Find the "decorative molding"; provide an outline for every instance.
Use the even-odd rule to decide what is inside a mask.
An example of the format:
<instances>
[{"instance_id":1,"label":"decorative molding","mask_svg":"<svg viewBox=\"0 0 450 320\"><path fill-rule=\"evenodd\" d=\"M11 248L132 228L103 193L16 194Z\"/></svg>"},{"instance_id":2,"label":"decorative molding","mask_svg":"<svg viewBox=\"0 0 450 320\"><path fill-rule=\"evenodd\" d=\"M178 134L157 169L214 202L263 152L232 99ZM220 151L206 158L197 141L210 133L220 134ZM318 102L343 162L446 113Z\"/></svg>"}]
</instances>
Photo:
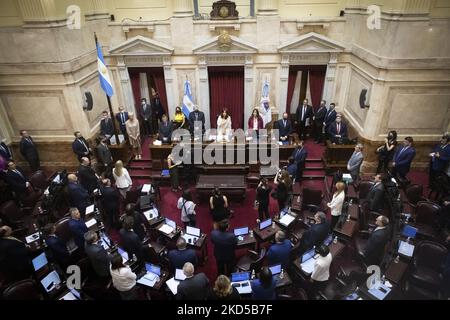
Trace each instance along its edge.
<instances>
[{"instance_id":1,"label":"decorative molding","mask_svg":"<svg viewBox=\"0 0 450 320\"><path fill-rule=\"evenodd\" d=\"M225 22L216 23L216 21L211 21L208 25L208 27L211 32L215 32L218 29L232 29L235 31L239 31L241 26L240 27L240 23L236 22L232 23L223 23Z\"/></svg>"},{"instance_id":2,"label":"decorative molding","mask_svg":"<svg viewBox=\"0 0 450 320\"><path fill-rule=\"evenodd\" d=\"M125 63L127 67L137 67L156 66L162 66L163 64L163 58L160 56L125 56L124 59L124 63Z\"/></svg>"},{"instance_id":3,"label":"decorative molding","mask_svg":"<svg viewBox=\"0 0 450 320\"><path fill-rule=\"evenodd\" d=\"M139 36L134 37L111 49L109 52L111 56L159 56L170 55L174 52L174 48L171 46L161 42L145 37L139 35Z\"/></svg>"},{"instance_id":4,"label":"decorative molding","mask_svg":"<svg viewBox=\"0 0 450 320\"><path fill-rule=\"evenodd\" d=\"M138 30L145 29L150 33L154 33L155 29L155 23L144 22L142 23L131 23L133 24L123 23L122 26L122 31L126 34L130 32L130 30Z\"/></svg>"},{"instance_id":5,"label":"decorative molding","mask_svg":"<svg viewBox=\"0 0 450 320\"><path fill-rule=\"evenodd\" d=\"M344 45L339 42L314 32L310 32L301 36L300 36L295 39L283 44L278 47L278 51L281 53L322 53L339 52L343 52L345 49Z\"/></svg>"},{"instance_id":6,"label":"decorative molding","mask_svg":"<svg viewBox=\"0 0 450 320\"><path fill-rule=\"evenodd\" d=\"M297 22L297 29L300 30L304 29L306 25L306 27L321 27L324 29L329 29L330 25L330 23L328 22L314 22L310 21L312 22Z\"/></svg>"},{"instance_id":7,"label":"decorative molding","mask_svg":"<svg viewBox=\"0 0 450 320\"><path fill-rule=\"evenodd\" d=\"M258 48L253 44L234 36L227 34L227 38L230 40L228 53L229 54L237 55L253 54L258 52ZM197 46L193 50L194 55L223 55L224 53L221 47L221 34L206 42Z\"/></svg>"}]
</instances>

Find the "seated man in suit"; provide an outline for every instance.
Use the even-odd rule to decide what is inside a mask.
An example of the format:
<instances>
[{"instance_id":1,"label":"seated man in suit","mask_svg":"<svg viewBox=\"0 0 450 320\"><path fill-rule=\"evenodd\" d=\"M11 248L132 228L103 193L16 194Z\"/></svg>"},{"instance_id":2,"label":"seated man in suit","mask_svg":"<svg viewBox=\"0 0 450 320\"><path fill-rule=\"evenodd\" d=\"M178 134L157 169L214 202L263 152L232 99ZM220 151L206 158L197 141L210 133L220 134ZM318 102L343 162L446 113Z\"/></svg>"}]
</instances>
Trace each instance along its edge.
<instances>
[{"instance_id":1,"label":"seated man in suit","mask_svg":"<svg viewBox=\"0 0 450 320\"><path fill-rule=\"evenodd\" d=\"M218 230L213 230L211 233L211 240L214 245L214 255L216 260L218 275L229 275L233 271L235 264L235 251L238 240L233 233L227 231L229 225L227 220L224 220L218 223Z\"/></svg>"},{"instance_id":2,"label":"seated man in suit","mask_svg":"<svg viewBox=\"0 0 450 320\"><path fill-rule=\"evenodd\" d=\"M126 139L127 135L126 126L126 122L129 119L128 112L126 112L123 106L120 106L119 108L119 112L115 115L116 119L119 124L120 131L124 136Z\"/></svg>"},{"instance_id":3,"label":"seated man in suit","mask_svg":"<svg viewBox=\"0 0 450 320\"><path fill-rule=\"evenodd\" d=\"M275 235L275 243L269 249L267 253L267 257L269 266L278 264L282 264L282 267L285 269L289 266L289 256L292 245L291 241L288 238L287 240L284 232L280 230Z\"/></svg>"},{"instance_id":4,"label":"seated man in suit","mask_svg":"<svg viewBox=\"0 0 450 320\"><path fill-rule=\"evenodd\" d=\"M73 236L75 244L76 244L79 249L83 251L84 249L84 236L87 231L88 233L88 229L85 223L81 218L81 214L77 208L70 208L69 211L70 217L71 217L68 223L69 230L70 230Z\"/></svg>"},{"instance_id":5,"label":"seated man in suit","mask_svg":"<svg viewBox=\"0 0 450 320\"><path fill-rule=\"evenodd\" d=\"M204 113L200 111L198 105L194 105L194 111L190 112L188 120L189 120L189 125L191 134L193 135L195 130L201 130L202 135L205 131L205 117Z\"/></svg>"},{"instance_id":6,"label":"seated man in suit","mask_svg":"<svg viewBox=\"0 0 450 320\"><path fill-rule=\"evenodd\" d=\"M78 169L77 175L79 180L79 183L87 190L90 195L93 191L98 188L99 183L98 179L99 179L97 175L90 165L90 160L86 157L81 158L81 163Z\"/></svg>"},{"instance_id":7,"label":"seated man in suit","mask_svg":"<svg viewBox=\"0 0 450 320\"><path fill-rule=\"evenodd\" d=\"M17 200L21 200L27 197L31 193L30 191L31 185L24 173L21 169L17 167L14 161L8 161L8 169L5 175L5 180L11 188Z\"/></svg>"},{"instance_id":8,"label":"seated man in suit","mask_svg":"<svg viewBox=\"0 0 450 320\"><path fill-rule=\"evenodd\" d=\"M87 157L89 160L92 153L92 151L87 142L79 131L74 132L75 139L72 144L72 148L73 152L77 155L77 157L80 162L83 157Z\"/></svg>"},{"instance_id":9,"label":"seated man in suit","mask_svg":"<svg viewBox=\"0 0 450 320\"><path fill-rule=\"evenodd\" d=\"M337 116L337 112L335 110L335 104L333 103L331 103L327 112L326 113L323 124L324 128L325 127L324 131L326 136L328 136L328 133L330 125L335 122Z\"/></svg>"},{"instance_id":10,"label":"seated man in suit","mask_svg":"<svg viewBox=\"0 0 450 320\"><path fill-rule=\"evenodd\" d=\"M10 149L6 143L6 139L3 139L1 143L0 144L0 157L1 157L7 162L11 160L13 158L12 153Z\"/></svg>"},{"instance_id":11,"label":"seated man in suit","mask_svg":"<svg viewBox=\"0 0 450 320\"><path fill-rule=\"evenodd\" d=\"M394 178L400 177L401 179L406 180L406 176L410 169L413 160L416 154L416 150L413 146L413 137L406 137L403 142L403 146L398 148L394 156L392 164L392 174Z\"/></svg>"},{"instance_id":12,"label":"seated man in suit","mask_svg":"<svg viewBox=\"0 0 450 320\"><path fill-rule=\"evenodd\" d=\"M381 215L377 217L375 222L377 226L375 230L372 232L362 253L364 260L367 265L379 265L382 261L385 251L385 247L389 240L390 236L389 219L386 217Z\"/></svg>"},{"instance_id":13,"label":"seated man in suit","mask_svg":"<svg viewBox=\"0 0 450 320\"><path fill-rule=\"evenodd\" d=\"M86 208L91 204L90 196L87 190L82 186L78 182L78 177L74 174L68 174L68 184L67 188L71 206L78 208L83 218L84 218Z\"/></svg>"},{"instance_id":14,"label":"seated man in suit","mask_svg":"<svg viewBox=\"0 0 450 320\"><path fill-rule=\"evenodd\" d=\"M363 149L363 145L359 143L355 146L354 152L350 158L347 164L347 169L349 172L354 182L358 181L360 172L360 168L363 161L363 155L362 151Z\"/></svg>"},{"instance_id":15,"label":"seated man in suit","mask_svg":"<svg viewBox=\"0 0 450 320\"><path fill-rule=\"evenodd\" d=\"M196 266L198 261L196 253L194 249L188 249L186 241L184 238L180 237L176 243L177 249L169 251L168 256L169 261L173 272L175 268L176 269L182 269L186 262L189 262Z\"/></svg>"},{"instance_id":16,"label":"seated man in suit","mask_svg":"<svg viewBox=\"0 0 450 320\"><path fill-rule=\"evenodd\" d=\"M94 270L98 277L102 279L109 278L110 274L110 265L111 257L101 244L98 243L99 239L97 233L93 231L89 231L84 235L85 243L85 250L86 254L89 259Z\"/></svg>"},{"instance_id":17,"label":"seated man in suit","mask_svg":"<svg viewBox=\"0 0 450 320\"><path fill-rule=\"evenodd\" d=\"M106 217L106 221L107 225L110 229L112 228L116 228L119 216L120 200L120 195L117 189L113 188L111 184L111 179L103 179L100 188L101 196L101 200Z\"/></svg>"},{"instance_id":18,"label":"seated man in suit","mask_svg":"<svg viewBox=\"0 0 450 320\"><path fill-rule=\"evenodd\" d=\"M385 189L383 183L385 179L385 178L384 174L380 173L381 174L376 174L374 178L374 182L375 184L373 185L368 193L366 200L368 201L370 211L372 211L380 213L383 211L384 205L384 199Z\"/></svg>"},{"instance_id":19,"label":"seated man in suit","mask_svg":"<svg viewBox=\"0 0 450 320\"><path fill-rule=\"evenodd\" d=\"M194 267L191 262L187 262L183 267L183 272L186 277L187 278L178 285L176 299L179 300L206 300L208 292L209 285L209 281L205 274L201 273L194 275Z\"/></svg>"},{"instance_id":20,"label":"seated man in suit","mask_svg":"<svg viewBox=\"0 0 450 320\"><path fill-rule=\"evenodd\" d=\"M112 120L109 115L109 112L105 110L105 111L102 112L102 119L100 123L100 135L104 136L107 139L111 138L114 134L114 126Z\"/></svg>"},{"instance_id":21,"label":"seated man in suit","mask_svg":"<svg viewBox=\"0 0 450 320\"><path fill-rule=\"evenodd\" d=\"M56 263L60 265L64 269L71 264L71 257L65 242L55 234L56 228L53 223L49 223L44 227L43 231L45 243L46 243Z\"/></svg>"},{"instance_id":22,"label":"seated man in suit","mask_svg":"<svg viewBox=\"0 0 450 320\"><path fill-rule=\"evenodd\" d=\"M159 135L158 139L164 144L170 144L171 142L172 137L173 127L172 123L168 121L168 119L167 115L163 115L162 117L162 121L159 125Z\"/></svg>"},{"instance_id":23,"label":"seated man in suit","mask_svg":"<svg viewBox=\"0 0 450 320\"><path fill-rule=\"evenodd\" d=\"M318 246L323 243L327 236L330 231L330 226L327 220L325 212L317 212L314 216L314 224L310 226L310 228L306 231L304 233L301 240L300 249L300 253L302 254L314 246Z\"/></svg>"},{"instance_id":24,"label":"seated man in suit","mask_svg":"<svg viewBox=\"0 0 450 320\"><path fill-rule=\"evenodd\" d=\"M328 132L330 139L333 144L340 143L341 143L342 139L347 138L348 138L348 135L347 126L343 121L342 123L342 119L340 115L339 114L336 118L335 122L329 125Z\"/></svg>"},{"instance_id":25,"label":"seated man in suit","mask_svg":"<svg viewBox=\"0 0 450 320\"><path fill-rule=\"evenodd\" d=\"M304 169L307 156L307 151L302 140L300 140L297 144L297 148L293 151L292 156L294 159L294 161L297 166L296 181L299 182L301 181L303 173L303 169Z\"/></svg>"},{"instance_id":26,"label":"seated man in suit","mask_svg":"<svg viewBox=\"0 0 450 320\"><path fill-rule=\"evenodd\" d=\"M288 143L289 141L289 136L292 132L292 125L290 120L289 119L289 114L285 112L284 114L283 112L283 118L279 120L275 123L275 128L279 130L279 141L283 142L284 143Z\"/></svg>"},{"instance_id":27,"label":"seated man in suit","mask_svg":"<svg viewBox=\"0 0 450 320\"><path fill-rule=\"evenodd\" d=\"M122 229L120 230L121 242L125 251L127 251L130 258L134 256L139 260L137 261L143 261L143 253L142 249L143 245L141 240L133 229L134 221L133 217L129 216L125 216L122 223Z\"/></svg>"}]
</instances>

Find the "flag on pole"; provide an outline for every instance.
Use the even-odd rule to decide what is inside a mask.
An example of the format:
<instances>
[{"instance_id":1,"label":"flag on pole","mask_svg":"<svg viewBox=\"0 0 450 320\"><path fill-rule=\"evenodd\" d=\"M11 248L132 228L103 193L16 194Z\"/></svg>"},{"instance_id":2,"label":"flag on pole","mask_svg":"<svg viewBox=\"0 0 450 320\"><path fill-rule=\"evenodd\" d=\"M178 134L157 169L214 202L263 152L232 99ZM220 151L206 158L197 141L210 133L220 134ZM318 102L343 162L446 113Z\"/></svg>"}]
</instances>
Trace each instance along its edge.
<instances>
[{"instance_id":1,"label":"flag on pole","mask_svg":"<svg viewBox=\"0 0 450 320\"><path fill-rule=\"evenodd\" d=\"M270 90L269 82L268 84L267 78L263 85L262 92L261 105L260 110L260 114L263 119L264 126L265 126L272 121L272 114L271 109L269 104L270 100L269 96Z\"/></svg>"},{"instance_id":2,"label":"flag on pole","mask_svg":"<svg viewBox=\"0 0 450 320\"><path fill-rule=\"evenodd\" d=\"M97 60L98 64L98 70L100 82L102 88L105 92L107 96L111 97L114 94L111 80L109 74L108 70L106 67L103 56L101 47L99 43L97 42L96 44L97 48L97 52L98 56Z\"/></svg>"},{"instance_id":3,"label":"flag on pole","mask_svg":"<svg viewBox=\"0 0 450 320\"><path fill-rule=\"evenodd\" d=\"M188 118L190 113L194 110L194 105L192 95L191 87L190 83L188 79L186 79L184 87L184 95L183 100L182 111L187 118Z\"/></svg>"}]
</instances>

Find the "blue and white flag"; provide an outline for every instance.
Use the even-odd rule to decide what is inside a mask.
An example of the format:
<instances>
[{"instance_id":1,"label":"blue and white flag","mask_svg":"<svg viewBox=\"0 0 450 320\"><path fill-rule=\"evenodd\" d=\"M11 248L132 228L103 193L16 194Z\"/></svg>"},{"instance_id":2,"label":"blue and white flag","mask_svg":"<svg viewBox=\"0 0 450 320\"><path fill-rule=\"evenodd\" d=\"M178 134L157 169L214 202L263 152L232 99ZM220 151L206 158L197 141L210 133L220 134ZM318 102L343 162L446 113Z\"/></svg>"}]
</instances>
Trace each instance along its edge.
<instances>
[{"instance_id":1,"label":"blue and white flag","mask_svg":"<svg viewBox=\"0 0 450 320\"><path fill-rule=\"evenodd\" d=\"M269 104L270 100L269 95L270 91L270 87L268 82L266 80L263 85L262 92L260 114L263 120L264 126L265 126L272 121L272 111Z\"/></svg>"},{"instance_id":2,"label":"blue and white flag","mask_svg":"<svg viewBox=\"0 0 450 320\"><path fill-rule=\"evenodd\" d=\"M103 56L101 47L99 43L97 43L97 52L98 56L97 60L98 64L98 70L100 83L102 88L109 97L110 97L114 94L111 80L109 74L108 70L106 67Z\"/></svg>"},{"instance_id":3,"label":"blue and white flag","mask_svg":"<svg viewBox=\"0 0 450 320\"><path fill-rule=\"evenodd\" d=\"M184 95L183 100L182 111L187 118L188 118L190 113L194 110L194 105L192 95L191 86L189 80L186 79L184 87Z\"/></svg>"}]
</instances>

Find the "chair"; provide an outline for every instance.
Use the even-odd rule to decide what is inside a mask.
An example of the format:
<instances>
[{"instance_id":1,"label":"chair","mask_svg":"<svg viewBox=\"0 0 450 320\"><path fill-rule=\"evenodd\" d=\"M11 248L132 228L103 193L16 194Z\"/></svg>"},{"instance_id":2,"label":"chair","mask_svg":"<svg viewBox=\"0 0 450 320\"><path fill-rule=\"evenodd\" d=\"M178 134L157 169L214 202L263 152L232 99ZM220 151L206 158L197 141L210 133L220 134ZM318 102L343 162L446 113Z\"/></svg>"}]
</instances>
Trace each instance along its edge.
<instances>
[{"instance_id":1,"label":"chair","mask_svg":"<svg viewBox=\"0 0 450 320\"><path fill-rule=\"evenodd\" d=\"M133 188L132 189L126 192L126 194L125 205L130 203L135 204L138 202L140 195L137 189Z\"/></svg>"},{"instance_id":2,"label":"chair","mask_svg":"<svg viewBox=\"0 0 450 320\"><path fill-rule=\"evenodd\" d=\"M314 216L318 211L322 211L322 204L323 196L322 192L323 191L306 188L303 189L302 198L302 211L304 219L313 219Z\"/></svg>"},{"instance_id":3,"label":"chair","mask_svg":"<svg viewBox=\"0 0 450 320\"><path fill-rule=\"evenodd\" d=\"M26 300L30 301L37 300L43 300L43 297L35 281L30 279L26 279L14 283L10 285L3 291L2 298L5 300Z\"/></svg>"},{"instance_id":4,"label":"chair","mask_svg":"<svg viewBox=\"0 0 450 320\"><path fill-rule=\"evenodd\" d=\"M32 174L32 175L29 179L30 182L32 186L36 189L42 190L42 191L46 190L49 185L48 179L44 172L41 170L39 170Z\"/></svg>"},{"instance_id":5,"label":"chair","mask_svg":"<svg viewBox=\"0 0 450 320\"><path fill-rule=\"evenodd\" d=\"M414 214L418 202L421 201L426 201L427 199L423 197L423 186L421 185L416 184L412 184L408 186L407 186L405 190L405 195L407 199L406 203L412 208Z\"/></svg>"},{"instance_id":6,"label":"chair","mask_svg":"<svg viewBox=\"0 0 450 320\"><path fill-rule=\"evenodd\" d=\"M306 292L303 288L299 288L293 287L286 290L287 292L282 294L278 294L278 300L308 300L308 296Z\"/></svg>"},{"instance_id":7,"label":"chair","mask_svg":"<svg viewBox=\"0 0 450 320\"><path fill-rule=\"evenodd\" d=\"M260 178L260 164L258 163L250 163L249 166L249 173L247 176L247 183L251 186L257 186L259 182Z\"/></svg>"},{"instance_id":8,"label":"chair","mask_svg":"<svg viewBox=\"0 0 450 320\"><path fill-rule=\"evenodd\" d=\"M3 204L0 208L0 212L3 219L13 226L20 227L22 227L30 224L32 219L32 217L31 216L26 214L24 210L18 207L14 201L7 201L7 202Z\"/></svg>"},{"instance_id":9,"label":"chair","mask_svg":"<svg viewBox=\"0 0 450 320\"><path fill-rule=\"evenodd\" d=\"M428 238L433 238L436 234L434 227L436 222L438 218L438 215L441 209L439 205L429 201L419 201L416 206L415 215L415 221L412 225L419 229L417 233Z\"/></svg>"},{"instance_id":10,"label":"chair","mask_svg":"<svg viewBox=\"0 0 450 320\"><path fill-rule=\"evenodd\" d=\"M374 182L370 181L361 181L358 186L358 198L361 202L361 200L365 200L367 197L367 196L374 184Z\"/></svg>"},{"instance_id":11,"label":"chair","mask_svg":"<svg viewBox=\"0 0 450 320\"><path fill-rule=\"evenodd\" d=\"M250 250L248 250L247 254L240 258L237 264L237 269L240 271L246 271L248 272L254 270L255 272L259 272L262 266L262 263L264 259L266 253L266 249L265 248L261 248L261 250L258 255L258 253L254 251Z\"/></svg>"}]
</instances>

